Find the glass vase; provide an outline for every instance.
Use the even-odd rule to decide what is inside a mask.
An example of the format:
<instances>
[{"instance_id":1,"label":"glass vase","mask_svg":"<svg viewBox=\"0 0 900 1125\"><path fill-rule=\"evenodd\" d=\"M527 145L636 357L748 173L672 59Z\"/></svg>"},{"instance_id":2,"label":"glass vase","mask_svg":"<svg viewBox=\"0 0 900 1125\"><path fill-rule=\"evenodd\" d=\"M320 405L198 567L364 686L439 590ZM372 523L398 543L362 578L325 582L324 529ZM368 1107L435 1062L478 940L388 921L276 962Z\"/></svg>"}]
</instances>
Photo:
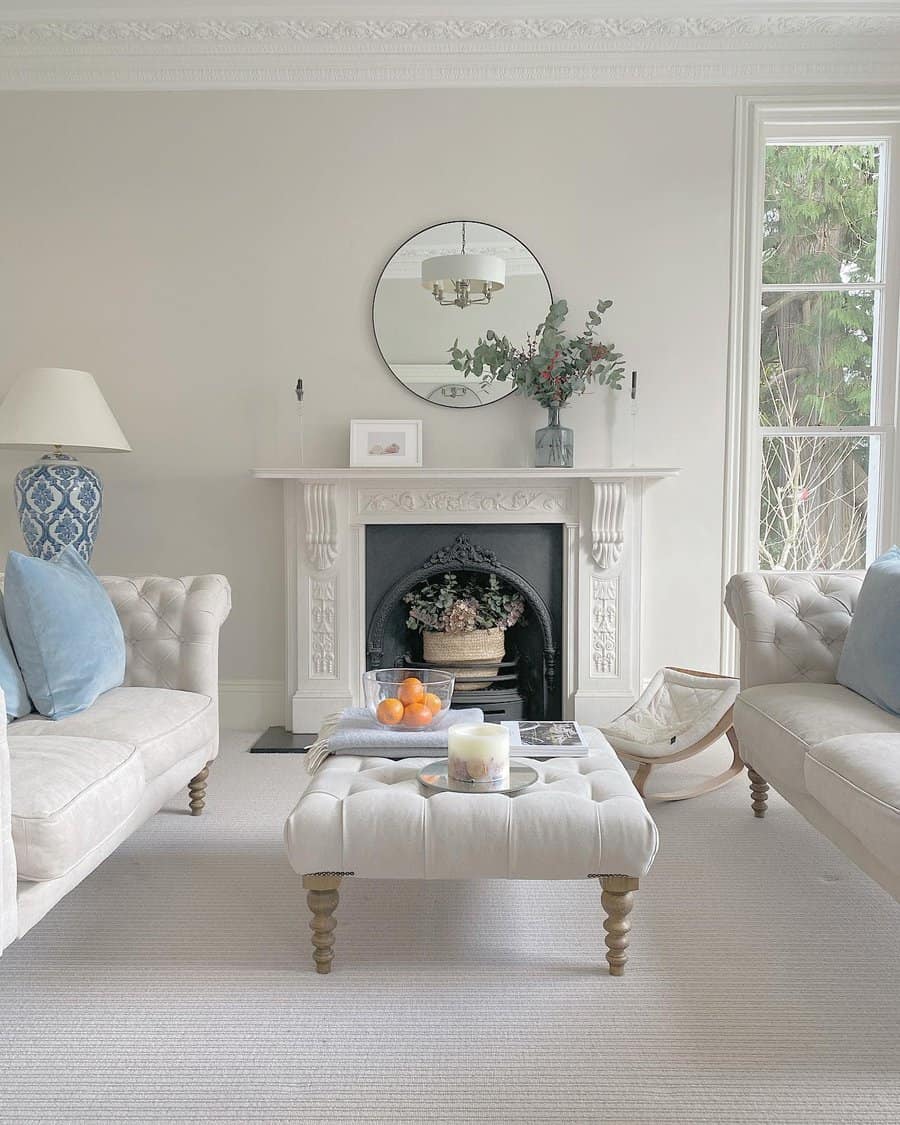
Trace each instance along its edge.
<instances>
[{"instance_id":1,"label":"glass vase","mask_svg":"<svg viewBox=\"0 0 900 1125\"><path fill-rule=\"evenodd\" d=\"M572 429L560 425L560 406L548 406L548 424L535 432L535 467L569 468L573 467L574 453L574 437Z\"/></svg>"}]
</instances>

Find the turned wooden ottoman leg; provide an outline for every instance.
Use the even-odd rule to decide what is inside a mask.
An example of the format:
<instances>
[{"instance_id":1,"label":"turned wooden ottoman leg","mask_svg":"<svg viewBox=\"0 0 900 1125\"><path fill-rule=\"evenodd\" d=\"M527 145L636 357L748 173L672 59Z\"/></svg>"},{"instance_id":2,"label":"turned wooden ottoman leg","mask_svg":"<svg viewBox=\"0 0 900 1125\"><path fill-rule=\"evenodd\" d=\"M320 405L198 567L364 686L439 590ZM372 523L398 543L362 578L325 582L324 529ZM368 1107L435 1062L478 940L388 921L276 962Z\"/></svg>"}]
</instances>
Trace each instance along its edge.
<instances>
[{"instance_id":1,"label":"turned wooden ottoman leg","mask_svg":"<svg viewBox=\"0 0 900 1125\"><path fill-rule=\"evenodd\" d=\"M758 818L763 818L766 812L769 788L768 783L752 768L747 766L748 774L750 783L753 813Z\"/></svg>"},{"instance_id":2,"label":"turned wooden ottoman leg","mask_svg":"<svg viewBox=\"0 0 900 1125\"><path fill-rule=\"evenodd\" d=\"M617 875L601 876L601 903L606 914L604 925L606 932L607 959L610 975L619 976L624 974L631 927L630 915L633 905L633 892L638 889L639 882L637 878Z\"/></svg>"},{"instance_id":3,"label":"turned wooden ottoman leg","mask_svg":"<svg viewBox=\"0 0 900 1125\"><path fill-rule=\"evenodd\" d=\"M312 932L313 956L318 973L325 974L330 972L333 958L334 934L337 924L334 913L339 901L338 889L341 882L341 876L333 874L311 874L303 876L303 885L307 890L307 902L313 916L309 923Z\"/></svg>"},{"instance_id":4,"label":"turned wooden ottoman leg","mask_svg":"<svg viewBox=\"0 0 900 1125\"><path fill-rule=\"evenodd\" d=\"M205 799L210 763L207 763L205 767L194 777L189 781L190 813L193 817L201 815L205 805Z\"/></svg>"}]
</instances>

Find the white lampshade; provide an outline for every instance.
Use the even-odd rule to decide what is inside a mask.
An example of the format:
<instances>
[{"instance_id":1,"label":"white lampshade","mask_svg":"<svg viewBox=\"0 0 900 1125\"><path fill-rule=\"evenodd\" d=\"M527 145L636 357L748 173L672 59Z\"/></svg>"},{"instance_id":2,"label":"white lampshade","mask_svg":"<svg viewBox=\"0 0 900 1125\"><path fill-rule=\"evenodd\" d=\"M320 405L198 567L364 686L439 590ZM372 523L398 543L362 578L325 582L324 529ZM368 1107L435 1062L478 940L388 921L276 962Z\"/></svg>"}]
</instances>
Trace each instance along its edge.
<instances>
[{"instance_id":1,"label":"white lampshade","mask_svg":"<svg viewBox=\"0 0 900 1125\"><path fill-rule=\"evenodd\" d=\"M494 292L504 288L506 271L504 259L492 255L470 253L445 255L425 259L422 264L421 285L430 291L435 283L442 288L451 289L455 281L468 280L473 286L488 285Z\"/></svg>"},{"instance_id":2,"label":"white lampshade","mask_svg":"<svg viewBox=\"0 0 900 1125\"><path fill-rule=\"evenodd\" d=\"M132 450L92 375L86 371L52 368L38 368L25 371L14 382L0 405L0 446L61 446L91 450Z\"/></svg>"}]
</instances>

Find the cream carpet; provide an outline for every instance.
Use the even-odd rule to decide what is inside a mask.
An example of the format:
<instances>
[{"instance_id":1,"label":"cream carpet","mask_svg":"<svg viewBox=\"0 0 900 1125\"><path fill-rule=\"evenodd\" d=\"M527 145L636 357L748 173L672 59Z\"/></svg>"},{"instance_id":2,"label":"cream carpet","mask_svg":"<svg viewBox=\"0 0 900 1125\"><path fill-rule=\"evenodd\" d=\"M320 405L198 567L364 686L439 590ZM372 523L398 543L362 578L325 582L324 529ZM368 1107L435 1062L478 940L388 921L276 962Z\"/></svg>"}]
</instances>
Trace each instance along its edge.
<instances>
[{"instance_id":1,"label":"cream carpet","mask_svg":"<svg viewBox=\"0 0 900 1125\"><path fill-rule=\"evenodd\" d=\"M159 814L0 960L0 1119L11 1122L200 1121L526 1122L713 1123L774 1122L900 1122L900 909L776 796L763 823L750 816L744 778L707 798L655 809L662 837L660 856L637 897L629 975L616 980L605 975L598 887L586 883L344 883L334 972L327 978L313 973L304 896L281 851L281 825L304 784L302 757L247 755L250 736L229 735L211 777L206 816L192 820L181 806Z\"/></svg>"}]
</instances>

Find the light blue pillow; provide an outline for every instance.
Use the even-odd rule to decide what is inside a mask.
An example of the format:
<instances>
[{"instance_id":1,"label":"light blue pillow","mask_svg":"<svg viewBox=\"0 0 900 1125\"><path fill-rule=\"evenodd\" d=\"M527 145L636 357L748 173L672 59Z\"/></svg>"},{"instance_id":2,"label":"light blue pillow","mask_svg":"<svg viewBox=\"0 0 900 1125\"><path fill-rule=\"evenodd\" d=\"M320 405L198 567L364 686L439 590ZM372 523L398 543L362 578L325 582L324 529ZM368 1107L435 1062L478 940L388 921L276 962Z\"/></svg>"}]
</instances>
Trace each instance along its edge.
<instances>
[{"instance_id":1,"label":"light blue pillow","mask_svg":"<svg viewBox=\"0 0 900 1125\"><path fill-rule=\"evenodd\" d=\"M47 717L62 718L88 708L101 693L123 684L125 667L125 642L121 625L107 593L71 544L51 562L10 551L5 576L5 606L9 635L29 693L36 709Z\"/></svg>"},{"instance_id":2,"label":"light blue pillow","mask_svg":"<svg viewBox=\"0 0 900 1125\"><path fill-rule=\"evenodd\" d=\"M900 547L894 546L871 564L864 578L853 617L838 664L837 681L886 710L900 715Z\"/></svg>"},{"instance_id":3,"label":"light blue pillow","mask_svg":"<svg viewBox=\"0 0 900 1125\"><path fill-rule=\"evenodd\" d=\"M32 707L21 671L16 660L8 633L2 597L0 597L0 687L4 692L7 720L18 718L31 713Z\"/></svg>"}]
</instances>

